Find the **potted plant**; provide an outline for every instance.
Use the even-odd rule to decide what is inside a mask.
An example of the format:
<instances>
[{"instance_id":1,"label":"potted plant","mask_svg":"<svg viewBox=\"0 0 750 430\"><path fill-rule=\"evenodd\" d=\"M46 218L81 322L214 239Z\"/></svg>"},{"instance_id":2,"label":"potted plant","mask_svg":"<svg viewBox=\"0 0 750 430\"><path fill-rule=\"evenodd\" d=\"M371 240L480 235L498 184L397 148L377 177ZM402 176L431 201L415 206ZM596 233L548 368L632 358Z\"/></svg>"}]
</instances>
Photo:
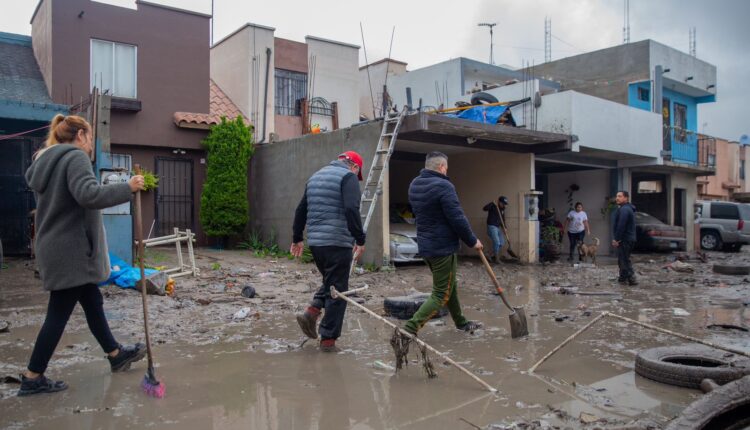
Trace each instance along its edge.
<instances>
[{"instance_id":1,"label":"potted plant","mask_svg":"<svg viewBox=\"0 0 750 430\"><path fill-rule=\"evenodd\" d=\"M561 233L558 227L553 225L548 225L543 227L542 228L541 233L543 256L543 261L549 262L553 262L558 260L560 256L560 243Z\"/></svg>"}]
</instances>

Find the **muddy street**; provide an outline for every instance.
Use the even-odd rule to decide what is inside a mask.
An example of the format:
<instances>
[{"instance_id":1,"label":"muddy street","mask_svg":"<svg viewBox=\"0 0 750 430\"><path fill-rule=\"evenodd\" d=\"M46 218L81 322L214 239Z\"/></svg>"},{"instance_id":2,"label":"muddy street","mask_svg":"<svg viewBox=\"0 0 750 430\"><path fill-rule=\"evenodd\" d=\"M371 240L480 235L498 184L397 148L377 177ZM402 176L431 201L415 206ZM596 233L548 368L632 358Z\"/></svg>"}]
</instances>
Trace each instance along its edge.
<instances>
[{"instance_id":1,"label":"muddy street","mask_svg":"<svg viewBox=\"0 0 750 430\"><path fill-rule=\"evenodd\" d=\"M431 356L439 377L427 380L412 352L410 365L396 376L390 340L392 330L353 306L348 308L338 354L322 354L314 341L305 343L293 315L305 307L320 280L314 265L290 260L252 257L247 251L198 250L199 278L177 278L174 296L148 296L157 372L167 385L166 398L159 400L146 397L139 388L146 362L135 363L128 373L111 374L104 355L88 330L80 307L75 312L46 374L65 380L71 388L61 393L23 398L14 396L19 386L11 379L23 370L44 317L47 297L27 260L12 260L0 274L0 321L10 322L8 332L0 333L0 428L110 428L397 429L548 428L660 428L700 395L701 391L662 384L638 376L633 372L635 353L645 348L686 343L678 339L605 319L543 364L533 376L525 371L542 356L604 310L734 348L750 351L750 336L745 332L720 326L749 326L750 283L747 277L714 274L712 264L750 263L750 251L736 254L710 253L706 263L693 259L667 267L675 255L663 254L635 255L634 261L641 285L629 288L616 284L617 267L602 257L599 267L558 264L525 266L501 263L494 268L512 303L526 307L530 336L511 341L508 315L478 259L463 258L459 270L459 296L468 318L482 321L484 328L470 335L455 329L449 316L431 321L419 335L426 342L445 353L499 390L497 395L488 394L471 379ZM395 271L355 274L349 287L370 286L361 296L366 307L383 314L383 298L430 291L431 281L425 265L399 266ZM143 340L140 296L136 291L103 286L106 313L116 337L123 343ZM170 264L169 250L159 250L148 255L151 265ZM240 292L248 284L256 290L256 297L246 299Z\"/></svg>"}]
</instances>

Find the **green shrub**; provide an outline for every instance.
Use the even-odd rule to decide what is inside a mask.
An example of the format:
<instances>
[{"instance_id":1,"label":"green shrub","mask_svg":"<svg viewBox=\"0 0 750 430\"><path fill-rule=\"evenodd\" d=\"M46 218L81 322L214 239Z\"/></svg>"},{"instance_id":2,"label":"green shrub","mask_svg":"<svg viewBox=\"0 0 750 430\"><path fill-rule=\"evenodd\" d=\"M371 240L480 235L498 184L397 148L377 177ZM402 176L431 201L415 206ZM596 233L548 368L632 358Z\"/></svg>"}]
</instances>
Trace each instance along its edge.
<instances>
[{"instance_id":1,"label":"green shrub","mask_svg":"<svg viewBox=\"0 0 750 430\"><path fill-rule=\"evenodd\" d=\"M207 174L202 193L200 219L204 230L208 236L224 238L243 232L248 220L249 205L247 197L248 163L253 153L251 129L245 125L241 117L231 121L222 116L221 123L211 128L208 136L202 142L207 151Z\"/></svg>"}]
</instances>

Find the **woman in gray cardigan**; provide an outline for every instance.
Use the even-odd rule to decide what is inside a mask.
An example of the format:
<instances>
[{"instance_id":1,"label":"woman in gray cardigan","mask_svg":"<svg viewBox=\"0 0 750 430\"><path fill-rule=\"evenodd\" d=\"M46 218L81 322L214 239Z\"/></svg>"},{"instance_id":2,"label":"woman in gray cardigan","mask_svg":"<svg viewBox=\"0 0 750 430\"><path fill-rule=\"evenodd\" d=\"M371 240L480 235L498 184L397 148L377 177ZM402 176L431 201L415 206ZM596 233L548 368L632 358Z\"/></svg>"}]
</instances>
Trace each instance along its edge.
<instances>
[{"instance_id":1,"label":"woman in gray cardigan","mask_svg":"<svg viewBox=\"0 0 750 430\"><path fill-rule=\"evenodd\" d=\"M100 209L128 202L133 192L143 189L144 180L142 176L133 176L128 183L99 185L94 174L90 157L93 150L91 127L82 117L57 115L52 121L45 147L36 154L33 162L25 174L27 182L34 192L37 204L35 249L38 268L44 287L50 294L46 318L36 340L27 370L23 374L18 396L67 390L67 383L46 378L44 373L76 304L81 303L89 328L108 357L112 372L127 370L132 362L142 359L146 349L142 343L126 346L120 345L113 337L103 310L103 300L98 284L107 279L110 272L108 253Z\"/></svg>"}]
</instances>

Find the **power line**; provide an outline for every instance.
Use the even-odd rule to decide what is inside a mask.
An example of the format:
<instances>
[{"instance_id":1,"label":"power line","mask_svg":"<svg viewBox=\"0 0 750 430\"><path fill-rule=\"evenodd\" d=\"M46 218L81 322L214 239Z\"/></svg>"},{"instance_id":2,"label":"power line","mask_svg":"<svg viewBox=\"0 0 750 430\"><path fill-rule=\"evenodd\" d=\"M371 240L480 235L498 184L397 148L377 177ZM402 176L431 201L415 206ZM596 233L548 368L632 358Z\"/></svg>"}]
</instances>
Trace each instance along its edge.
<instances>
[{"instance_id":1,"label":"power line","mask_svg":"<svg viewBox=\"0 0 750 430\"><path fill-rule=\"evenodd\" d=\"M573 48L579 52L583 52L585 51L581 49L558 37L554 35L550 34L551 36L552 37L565 44Z\"/></svg>"}]
</instances>

